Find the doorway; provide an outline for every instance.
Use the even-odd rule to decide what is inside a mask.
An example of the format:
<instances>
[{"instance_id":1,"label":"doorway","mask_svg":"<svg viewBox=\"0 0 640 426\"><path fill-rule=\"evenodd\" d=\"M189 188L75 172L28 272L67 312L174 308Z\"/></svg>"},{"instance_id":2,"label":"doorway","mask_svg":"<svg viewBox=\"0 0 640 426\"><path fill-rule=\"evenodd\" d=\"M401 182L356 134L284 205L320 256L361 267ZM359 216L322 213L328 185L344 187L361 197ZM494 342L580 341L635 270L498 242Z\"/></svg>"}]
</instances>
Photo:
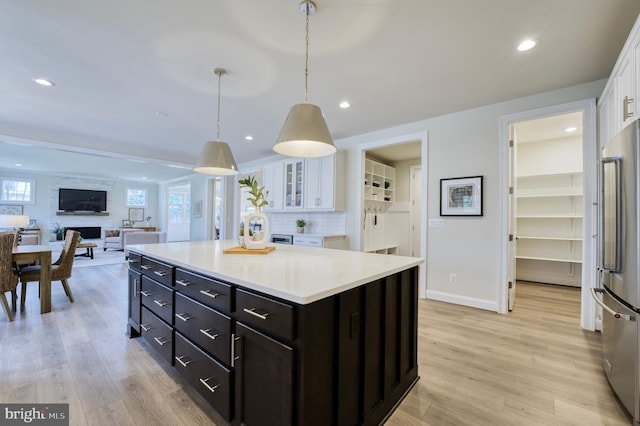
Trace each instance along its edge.
<instances>
[{"instance_id":1,"label":"doorway","mask_svg":"<svg viewBox=\"0 0 640 426\"><path fill-rule=\"evenodd\" d=\"M427 133L420 133L359 145L359 155L356 168L361 194L356 199L356 220L359 225L355 237L356 244L355 249L362 251L420 257L426 259L427 236L426 231L427 187L426 183L427 157ZM426 298L426 263L419 265L419 297ZM420 173L414 173L416 167L420 169ZM415 175L419 182L412 181ZM418 207L412 208L414 202Z\"/></svg>"},{"instance_id":2,"label":"doorway","mask_svg":"<svg viewBox=\"0 0 640 426\"><path fill-rule=\"evenodd\" d=\"M168 222L167 229L167 242L178 241L190 241L190 235L191 199L191 184L182 184L169 187L167 201L168 199L167 212Z\"/></svg>"},{"instance_id":3,"label":"doorway","mask_svg":"<svg viewBox=\"0 0 640 426\"><path fill-rule=\"evenodd\" d=\"M595 243L591 237L595 232L596 171L597 153L595 138L595 100L588 100L502 117L501 131L505 148L502 152L503 168L502 179L505 184L503 201L505 244L502 249L504 281L500 283L499 304L502 312L517 308L517 291L516 280L521 280L576 287L581 291L581 327L592 330L595 326L595 310L588 289L594 285Z\"/></svg>"}]
</instances>

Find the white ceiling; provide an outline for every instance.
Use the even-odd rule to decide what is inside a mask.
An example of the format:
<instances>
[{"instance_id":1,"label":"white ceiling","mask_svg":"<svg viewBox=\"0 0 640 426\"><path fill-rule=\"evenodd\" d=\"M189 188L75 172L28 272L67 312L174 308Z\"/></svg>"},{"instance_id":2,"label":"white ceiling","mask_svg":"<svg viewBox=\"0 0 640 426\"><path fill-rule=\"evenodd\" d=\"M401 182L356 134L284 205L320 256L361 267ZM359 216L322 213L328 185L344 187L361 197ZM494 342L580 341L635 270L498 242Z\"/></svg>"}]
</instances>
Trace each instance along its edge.
<instances>
[{"instance_id":1,"label":"white ceiling","mask_svg":"<svg viewBox=\"0 0 640 426\"><path fill-rule=\"evenodd\" d=\"M178 2L150 0L30 0L26 1L0 0L0 100L0 141L28 143L30 147L0 143L0 168L12 168L14 163L23 163L21 169L96 176L107 170L115 177L164 181L186 174L190 170L169 168L167 164L193 166L204 143L216 137L217 78L212 69L221 66L229 72L222 80L222 116L221 139L229 143L238 163L273 155L271 149L290 106L304 100L304 16L298 12L298 0L185 0ZM479 2L460 0L317 0L318 11L310 17L309 102L321 106L335 140L426 118L607 77L640 10L640 2L629 0L490 0ZM515 46L525 37L537 38L539 46L526 53L515 52ZM51 79L57 84L49 89L31 82L36 76ZM337 104L347 98L353 107L343 111ZM98 154L93 161L71 151ZM123 162L122 158L146 159L149 163ZM250 143L243 138L250 133L255 138Z\"/></svg>"}]
</instances>

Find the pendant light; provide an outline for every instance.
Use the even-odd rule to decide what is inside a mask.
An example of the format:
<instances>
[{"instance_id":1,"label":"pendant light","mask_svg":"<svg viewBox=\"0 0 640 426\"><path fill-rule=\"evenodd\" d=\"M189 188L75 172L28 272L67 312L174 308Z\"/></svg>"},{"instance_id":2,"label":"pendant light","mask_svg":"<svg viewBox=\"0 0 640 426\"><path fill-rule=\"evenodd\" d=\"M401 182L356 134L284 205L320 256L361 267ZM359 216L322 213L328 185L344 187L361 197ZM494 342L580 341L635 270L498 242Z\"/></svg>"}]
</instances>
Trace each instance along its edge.
<instances>
[{"instance_id":1,"label":"pendant light","mask_svg":"<svg viewBox=\"0 0 640 426\"><path fill-rule=\"evenodd\" d=\"M216 140L207 142L202 151L199 159L193 170L199 173L214 175L234 175L239 173L238 168L232 154L230 148L227 143L220 141L220 122L221 76L225 74L226 70L222 68L215 68L214 72L218 77L218 106L217 129L217 135Z\"/></svg>"},{"instance_id":2,"label":"pendant light","mask_svg":"<svg viewBox=\"0 0 640 426\"><path fill-rule=\"evenodd\" d=\"M306 50L304 103L292 106L287 117L273 149L280 154L293 157L320 157L330 155L337 151L321 110L318 106L307 103L309 44L309 16L315 12L316 6L312 0L303 0L299 5L299 12L306 14Z\"/></svg>"}]
</instances>

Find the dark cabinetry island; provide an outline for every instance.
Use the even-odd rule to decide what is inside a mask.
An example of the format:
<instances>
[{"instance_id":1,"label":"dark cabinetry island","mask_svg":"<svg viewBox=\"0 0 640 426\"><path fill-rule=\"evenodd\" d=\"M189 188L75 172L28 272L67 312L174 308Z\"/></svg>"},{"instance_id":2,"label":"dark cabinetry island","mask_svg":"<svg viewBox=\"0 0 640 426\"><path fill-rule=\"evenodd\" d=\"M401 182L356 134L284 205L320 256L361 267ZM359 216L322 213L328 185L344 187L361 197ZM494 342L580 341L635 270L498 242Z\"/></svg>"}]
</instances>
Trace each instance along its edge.
<instances>
[{"instance_id":1,"label":"dark cabinetry island","mask_svg":"<svg viewBox=\"0 0 640 426\"><path fill-rule=\"evenodd\" d=\"M132 337L142 336L169 363L231 424L254 425L379 424L387 418L418 378L417 363L417 303L418 269L421 259L312 248L279 247L269 255L223 255L222 250L234 244L227 241L134 245L130 250L128 334Z\"/></svg>"}]
</instances>

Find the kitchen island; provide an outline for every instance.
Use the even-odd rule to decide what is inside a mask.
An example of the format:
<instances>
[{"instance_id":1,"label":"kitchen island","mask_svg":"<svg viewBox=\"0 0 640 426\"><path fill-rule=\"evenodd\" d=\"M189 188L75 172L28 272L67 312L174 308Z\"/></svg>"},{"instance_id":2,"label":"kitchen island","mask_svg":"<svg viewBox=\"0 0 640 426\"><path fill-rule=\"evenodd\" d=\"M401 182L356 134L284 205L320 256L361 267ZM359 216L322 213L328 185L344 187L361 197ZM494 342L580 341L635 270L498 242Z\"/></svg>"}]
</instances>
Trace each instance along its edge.
<instances>
[{"instance_id":1,"label":"kitchen island","mask_svg":"<svg viewBox=\"0 0 640 426\"><path fill-rule=\"evenodd\" d=\"M307 247L279 246L269 254L224 254L223 250L238 245L233 241L199 241L130 246L128 334L132 337L142 335L230 424L275 425L379 424L389 416L417 379L417 304L418 266L423 259Z\"/></svg>"}]
</instances>

